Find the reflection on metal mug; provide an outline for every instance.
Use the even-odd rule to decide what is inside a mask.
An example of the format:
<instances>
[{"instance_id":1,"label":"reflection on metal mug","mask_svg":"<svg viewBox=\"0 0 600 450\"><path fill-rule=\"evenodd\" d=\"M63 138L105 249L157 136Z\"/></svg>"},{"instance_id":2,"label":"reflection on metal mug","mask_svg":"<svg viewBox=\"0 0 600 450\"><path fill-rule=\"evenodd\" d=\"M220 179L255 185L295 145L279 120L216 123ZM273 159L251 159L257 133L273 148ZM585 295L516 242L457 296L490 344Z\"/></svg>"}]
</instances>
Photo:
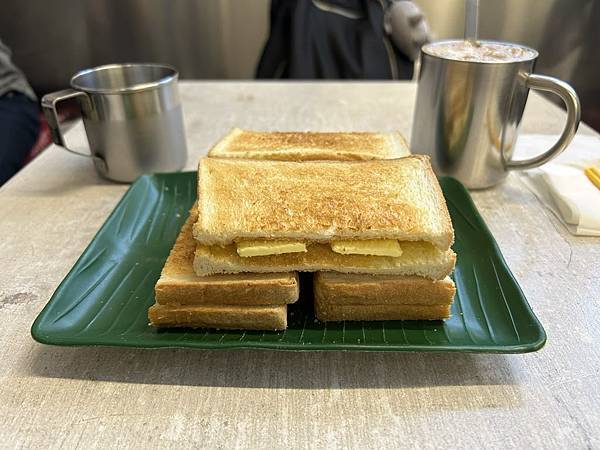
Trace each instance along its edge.
<instances>
[{"instance_id":1,"label":"reflection on metal mug","mask_svg":"<svg viewBox=\"0 0 600 450\"><path fill-rule=\"evenodd\" d=\"M415 153L431 155L432 164L437 174L453 176L472 189L479 189L493 186L502 181L510 170L532 168L543 164L561 153L571 141L577 130L580 119L580 103L575 91L566 83L557 79L532 73L538 54L534 49L510 43L487 41L440 41L423 46L421 53L421 62L410 149ZM529 89L535 89L555 93L563 100L568 114L563 132L554 146L538 156L525 160L513 160L512 156Z\"/></svg>"},{"instance_id":2,"label":"reflection on metal mug","mask_svg":"<svg viewBox=\"0 0 600 450\"><path fill-rule=\"evenodd\" d=\"M186 164L187 153L182 111L177 85L178 73L173 67L155 64L112 64L82 71L74 75L71 80L72 88L46 95L42 98L42 106L49 125L54 143L76 154L92 158L99 174L108 179L120 182L130 182L142 174L156 172L181 170ZM70 98L78 99L90 148L90 155L83 154L67 148L60 129L56 108L57 103Z\"/></svg>"}]
</instances>

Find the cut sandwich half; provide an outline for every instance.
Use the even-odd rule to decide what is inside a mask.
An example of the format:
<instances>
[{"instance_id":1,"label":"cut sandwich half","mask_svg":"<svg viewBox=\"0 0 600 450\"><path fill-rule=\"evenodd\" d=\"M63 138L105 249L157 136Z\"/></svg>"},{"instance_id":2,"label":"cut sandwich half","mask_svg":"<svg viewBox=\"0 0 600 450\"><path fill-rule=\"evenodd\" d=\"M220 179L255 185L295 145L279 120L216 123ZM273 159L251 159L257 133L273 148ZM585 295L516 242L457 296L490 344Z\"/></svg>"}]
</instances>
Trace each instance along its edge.
<instances>
[{"instance_id":1,"label":"cut sandwich half","mask_svg":"<svg viewBox=\"0 0 600 450\"><path fill-rule=\"evenodd\" d=\"M198 244L194 264L195 273L202 275L222 273L308 271L330 270L342 272L413 275L442 279L452 270L456 258L450 247L453 241L453 230L444 199L427 157L410 156L403 158L383 161L341 162L326 161L308 162L233 160L207 158L200 160L198 218L193 231Z\"/></svg>"},{"instance_id":2,"label":"cut sandwich half","mask_svg":"<svg viewBox=\"0 0 600 450\"><path fill-rule=\"evenodd\" d=\"M159 279L155 286L155 297L156 303L149 308L148 317L151 325L157 327L182 327L205 328L269 330L281 330L287 327L287 305L296 301L299 295L299 281L296 273L260 273L200 277L193 271L193 262L196 243L192 235L192 225L197 219L197 208L194 204L190 215L184 224L168 257Z\"/></svg>"},{"instance_id":3,"label":"cut sandwich half","mask_svg":"<svg viewBox=\"0 0 600 450\"><path fill-rule=\"evenodd\" d=\"M389 276L342 274L330 272L319 272L314 278L315 316L322 321L363 320L442 320L449 317L451 306L456 290L454 283L449 277L437 281L415 276Z\"/></svg>"},{"instance_id":4,"label":"cut sandwich half","mask_svg":"<svg viewBox=\"0 0 600 450\"><path fill-rule=\"evenodd\" d=\"M366 160L399 158L410 154L407 143L402 135L398 132L383 133L363 132L276 132L245 130L234 128L231 132L217 143L208 153L208 157L282 160L295 161L322 160Z\"/></svg>"}]
</instances>

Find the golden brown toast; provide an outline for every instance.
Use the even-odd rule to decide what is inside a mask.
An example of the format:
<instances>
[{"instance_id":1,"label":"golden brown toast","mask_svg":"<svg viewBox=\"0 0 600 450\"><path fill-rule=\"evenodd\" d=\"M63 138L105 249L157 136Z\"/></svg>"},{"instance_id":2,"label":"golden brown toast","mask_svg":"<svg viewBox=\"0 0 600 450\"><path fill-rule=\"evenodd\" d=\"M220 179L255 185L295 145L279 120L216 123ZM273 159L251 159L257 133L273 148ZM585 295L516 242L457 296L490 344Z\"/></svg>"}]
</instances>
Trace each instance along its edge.
<instances>
[{"instance_id":1,"label":"golden brown toast","mask_svg":"<svg viewBox=\"0 0 600 450\"><path fill-rule=\"evenodd\" d=\"M447 305L451 303L456 291L455 283L448 277L442 280L434 281L426 278L414 276L398 276L358 274L343 274L332 272L320 272L314 275L313 283L314 295L323 305L418 305L424 306L431 305Z\"/></svg>"},{"instance_id":2,"label":"golden brown toast","mask_svg":"<svg viewBox=\"0 0 600 450\"><path fill-rule=\"evenodd\" d=\"M203 328L261 330L284 330L287 326L287 305L265 306L240 306L188 305L175 306L154 304L149 310L148 314L150 325L157 327L180 327Z\"/></svg>"},{"instance_id":3,"label":"golden brown toast","mask_svg":"<svg viewBox=\"0 0 600 450\"><path fill-rule=\"evenodd\" d=\"M298 299L299 291L298 277L296 273L272 273L210 276L200 277L195 274L193 264L196 242L192 236L192 225L196 220L197 216L195 204L190 215L184 224L166 262L155 288L155 297L157 303L165 305L195 305L202 304L225 305L279 305L293 303Z\"/></svg>"},{"instance_id":4,"label":"golden brown toast","mask_svg":"<svg viewBox=\"0 0 600 450\"><path fill-rule=\"evenodd\" d=\"M208 153L210 157L283 160L294 161L323 160L365 160L399 158L410 154L407 143L402 135L398 132L383 133L361 132L277 132L246 130L234 128L231 132L216 144Z\"/></svg>"},{"instance_id":5,"label":"golden brown toast","mask_svg":"<svg viewBox=\"0 0 600 450\"><path fill-rule=\"evenodd\" d=\"M388 304L380 305L352 305L324 304L315 298L315 315L318 320L323 321L370 321L393 320L443 320L450 317L450 305L392 305Z\"/></svg>"},{"instance_id":6,"label":"golden brown toast","mask_svg":"<svg viewBox=\"0 0 600 450\"><path fill-rule=\"evenodd\" d=\"M410 156L398 159L354 162L325 161L307 162L236 160L201 158L199 166L199 218L193 229L194 237L203 245L228 245L244 239L273 240L284 239L315 243L328 243L335 239L389 239L430 242L444 253L453 242L453 229L442 193L427 156Z\"/></svg>"}]
</instances>

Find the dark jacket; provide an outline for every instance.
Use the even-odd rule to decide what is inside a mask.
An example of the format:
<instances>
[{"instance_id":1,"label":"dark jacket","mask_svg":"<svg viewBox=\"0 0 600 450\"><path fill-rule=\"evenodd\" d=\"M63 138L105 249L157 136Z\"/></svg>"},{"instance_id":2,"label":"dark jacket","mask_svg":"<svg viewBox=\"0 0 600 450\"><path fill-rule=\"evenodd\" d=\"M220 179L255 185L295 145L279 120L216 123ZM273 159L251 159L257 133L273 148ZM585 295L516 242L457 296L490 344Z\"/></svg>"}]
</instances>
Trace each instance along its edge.
<instances>
[{"instance_id":1,"label":"dark jacket","mask_svg":"<svg viewBox=\"0 0 600 450\"><path fill-rule=\"evenodd\" d=\"M395 48L387 37L384 30L384 10L386 4L384 0L272 0L270 22L271 26L270 33L256 72L257 78L328 79L408 79L412 77L413 66L409 59Z\"/></svg>"}]
</instances>

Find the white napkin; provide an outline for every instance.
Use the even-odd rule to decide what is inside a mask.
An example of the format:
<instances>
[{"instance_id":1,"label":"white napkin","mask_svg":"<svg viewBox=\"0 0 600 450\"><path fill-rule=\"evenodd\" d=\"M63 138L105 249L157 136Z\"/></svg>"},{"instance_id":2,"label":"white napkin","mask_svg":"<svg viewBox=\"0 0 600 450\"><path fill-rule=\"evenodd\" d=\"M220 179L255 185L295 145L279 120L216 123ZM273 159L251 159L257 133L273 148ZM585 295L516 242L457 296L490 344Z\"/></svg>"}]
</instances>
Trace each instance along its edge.
<instances>
[{"instance_id":1,"label":"white napkin","mask_svg":"<svg viewBox=\"0 0 600 450\"><path fill-rule=\"evenodd\" d=\"M600 236L600 190L587 177L583 171L585 167L594 166L600 168L600 138L595 136L577 135L567 149L555 159L539 168L521 172L521 178L525 184L536 196L567 228L573 235ZM557 136L551 135L520 135L517 141L514 159L524 159L540 153L551 147L557 141Z\"/></svg>"}]
</instances>

